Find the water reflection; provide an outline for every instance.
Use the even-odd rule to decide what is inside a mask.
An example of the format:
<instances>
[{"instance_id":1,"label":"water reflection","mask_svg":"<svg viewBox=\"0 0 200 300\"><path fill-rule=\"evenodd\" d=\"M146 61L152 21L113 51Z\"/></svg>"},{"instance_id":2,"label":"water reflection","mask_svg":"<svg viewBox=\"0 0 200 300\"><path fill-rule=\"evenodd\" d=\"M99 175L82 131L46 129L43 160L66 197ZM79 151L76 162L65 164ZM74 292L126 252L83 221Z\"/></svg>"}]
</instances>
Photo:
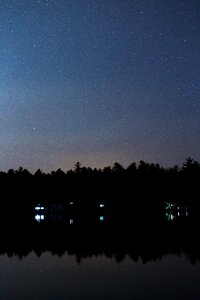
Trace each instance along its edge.
<instances>
[{"instance_id":1,"label":"water reflection","mask_svg":"<svg viewBox=\"0 0 200 300\"><path fill-rule=\"evenodd\" d=\"M45 215L40 214L36 214L34 223L26 223L25 221L20 225L14 224L1 235L0 254L6 253L10 256L17 256L21 258L33 251L39 256L43 253L47 251L55 255L62 256L66 253L71 256L75 257L79 264L86 258L103 255L119 263L124 260L127 256L136 262L140 260L144 264L153 260L160 260L168 254L175 254L179 257L183 252L187 256L191 263L195 263L200 260L199 230L200 224L192 221L188 223L185 218L181 224L178 222L148 222L144 222L136 220L127 223L121 219L110 224L104 215L98 215L98 222L88 223L81 222L74 217L70 216L66 217L65 221L54 222L45 220ZM49 216L50 220L53 217Z\"/></svg>"},{"instance_id":2,"label":"water reflection","mask_svg":"<svg viewBox=\"0 0 200 300\"><path fill-rule=\"evenodd\" d=\"M22 257L34 250L39 257L45 251L62 256L65 252L75 257L78 263L87 257L104 255L119 262L128 256L135 261L141 260L144 263L156 259L160 259L170 252L179 255L184 252L192 263L200 260L200 248L198 244L198 240L200 225L198 210L192 211L190 206L178 201L167 201L153 202L155 198L139 199L122 197L114 198L102 197L104 196L78 198L71 195L67 198L66 195L57 198L53 196L48 198L43 195L36 197L34 196L28 207L26 196L19 210L16 204L16 211L12 210L12 218L7 219L8 214L0 220L3 229L6 226L5 233L1 232L1 238L0 253L6 253L10 256L16 255ZM23 215L23 219L18 217ZM8 213L11 207L8 207Z\"/></svg>"},{"instance_id":3,"label":"water reflection","mask_svg":"<svg viewBox=\"0 0 200 300\"><path fill-rule=\"evenodd\" d=\"M184 255L180 257L172 255L166 255L164 259L150 262L144 266L141 261L134 262L130 257L126 257L123 261L118 264L104 255L92 257L79 266L71 255L66 253L61 257L56 256L48 252L44 253L39 259L32 251L26 258L26 260L19 260L13 257L0 256L1 267L0 272L1 282L0 299L20 300L25 299L37 300L42 299L54 300L73 299L92 299L99 300L112 299L123 300L138 299L142 300L146 299L151 300L175 300L179 298L182 300L195 300L200 299L199 276L200 278L200 265L192 266Z\"/></svg>"},{"instance_id":4,"label":"water reflection","mask_svg":"<svg viewBox=\"0 0 200 300\"><path fill-rule=\"evenodd\" d=\"M181 218L185 218L189 216L189 207L187 205L181 204L182 205L175 203L165 202L165 214L166 220L172 222L170 221L175 221L177 219Z\"/></svg>"},{"instance_id":5,"label":"water reflection","mask_svg":"<svg viewBox=\"0 0 200 300\"><path fill-rule=\"evenodd\" d=\"M85 223L96 224L96 221L101 223L108 219L109 211L104 202L96 203L96 205L91 205L91 208L87 203L84 207L77 204L77 201L71 200L69 201L64 201L60 203L58 201L54 202L43 201L41 205L41 203L34 204L34 217L33 219L37 222L65 222L65 223L73 226L75 218L78 224Z\"/></svg>"},{"instance_id":6,"label":"water reflection","mask_svg":"<svg viewBox=\"0 0 200 300\"><path fill-rule=\"evenodd\" d=\"M39 222L43 221L48 222L65 222L71 225L74 224L74 220L75 218L78 224L86 222L95 223L97 218L100 223L105 222L113 222L113 220L118 221L125 221L130 220L130 214L131 210L126 212L125 219L126 220L122 220L121 213L123 210L122 206L117 212L113 213L112 209L105 204L105 202L100 202L95 205L88 205L82 206L78 205L76 201L71 200L66 202L58 203L59 202L45 204L37 203L34 207L34 217L35 221ZM190 216L190 208L186 205L174 202L164 202L164 214L158 211L154 211L154 208L150 209L148 214L145 213L145 209L138 209L137 206L133 208L132 212L136 220L143 218L148 218L148 215L153 218L157 218L160 214L164 220L169 222L173 222L177 220L186 218Z\"/></svg>"},{"instance_id":7,"label":"water reflection","mask_svg":"<svg viewBox=\"0 0 200 300\"><path fill-rule=\"evenodd\" d=\"M35 221L39 222L40 224L40 222L45 220L48 217L45 215L46 209L47 208L42 205L38 203L38 204L34 206L34 217Z\"/></svg>"},{"instance_id":8,"label":"water reflection","mask_svg":"<svg viewBox=\"0 0 200 300\"><path fill-rule=\"evenodd\" d=\"M102 223L105 219L105 217L104 216L100 216L99 219Z\"/></svg>"},{"instance_id":9,"label":"water reflection","mask_svg":"<svg viewBox=\"0 0 200 300\"><path fill-rule=\"evenodd\" d=\"M36 216L35 214L35 220L38 222L42 221L46 218L44 217L46 216L37 214Z\"/></svg>"}]
</instances>

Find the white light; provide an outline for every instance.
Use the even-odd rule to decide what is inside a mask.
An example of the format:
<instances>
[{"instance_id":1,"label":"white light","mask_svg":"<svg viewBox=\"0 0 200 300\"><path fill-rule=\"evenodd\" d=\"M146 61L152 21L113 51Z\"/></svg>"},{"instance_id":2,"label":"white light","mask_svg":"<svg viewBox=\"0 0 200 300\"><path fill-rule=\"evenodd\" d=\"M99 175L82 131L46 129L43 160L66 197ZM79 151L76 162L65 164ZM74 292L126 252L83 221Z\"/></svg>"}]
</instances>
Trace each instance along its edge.
<instances>
[{"instance_id":1,"label":"white light","mask_svg":"<svg viewBox=\"0 0 200 300\"><path fill-rule=\"evenodd\" d=\"M40 207L39 205L35 207L35 210L44 210L46 208L42 207Z\"/></svg>"},{"instance_id":2,"label":"white light","mask_svg":"<svg viewBox=\"0 0 200 300\"><path fill-rule=\"evenodd\" d=\"M73 201L72 202L71 200L70 205L73 205Z\"/></svg>"},{"instance_id":3,"label":"white light","mask_svg":"<svg viewBox=\"0 0 200 300\"><path fill-rule=\"evenodd\" d=\"M70 224L71 226L74 222L73 219L70 219Z\"/></svg>"},{"instance_id":4,"label":"white light","mask_svg":"<svg viewBox=\"0 0 200 300\"><path fill-rule=\"evenodd\" d=\"M36 219L39 223L40 219L40 215L36 215L35 217L35 221Z\"/></svg>"},{"instance_id":5,"label":"white light","mask_svg":"<svg viewBox=\"0 0 200 300\"><path fill-rule=\"evenodd\" d=\"M102 208L106 205L104 204L103 204L98 205Z\"/></svg>"},{"instance_id":6,"label":"white light","mask_svg":"<svg viewBox=\"0 0 200 300\"><path fill-rule=\"evenodd\" d=\"M41 221L39 220L44 220L44 215L40 215L38 214L36 215L35 216L35 220L39 222Z\"/></svg>"},{"instance_id":7,"label":"white light","mask_svg":"<svg viewBox=\"0 0 200 300\"><path fill-rule=\"evenodd\" d=\"M100 216L100 221L104 221L104 216Z\"/></svg>"},{"instance_id":8,"label":"white light","mask_svg":"<svg viewBox=\"0 0 200 300\"><path fill-rule=\"evenodd\" d=\"M178 216L180 216L180 213L178 211Z\"/></svg>"}]
</instances>

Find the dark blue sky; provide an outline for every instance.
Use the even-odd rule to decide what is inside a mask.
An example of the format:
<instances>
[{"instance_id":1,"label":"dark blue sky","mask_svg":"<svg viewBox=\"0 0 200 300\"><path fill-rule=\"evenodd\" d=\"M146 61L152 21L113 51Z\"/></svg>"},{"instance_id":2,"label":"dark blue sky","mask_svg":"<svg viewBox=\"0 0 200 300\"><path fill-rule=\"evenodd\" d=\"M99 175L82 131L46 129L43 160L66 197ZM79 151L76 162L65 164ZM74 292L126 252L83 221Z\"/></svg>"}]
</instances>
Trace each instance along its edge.
<instances>
[{"instance_id":1,"label":"dark blue sky","mask_svg":"<svg viewBox=\"0 0 200 300\"><path fill-rule=\"evenodd\" d=\"M66 170L72 167L77 160L84 165L94 167L103 167L118 161L125 166L134 161L144 160L150 162L158 162L165 166L181 164L187 156L200 160L200 31L200 0L123 0L107 1L83 0L0 0L0 7L0 170L23 166L34 172L38 167L46 171L60 168Z\"/></svg>"}]
</instances>

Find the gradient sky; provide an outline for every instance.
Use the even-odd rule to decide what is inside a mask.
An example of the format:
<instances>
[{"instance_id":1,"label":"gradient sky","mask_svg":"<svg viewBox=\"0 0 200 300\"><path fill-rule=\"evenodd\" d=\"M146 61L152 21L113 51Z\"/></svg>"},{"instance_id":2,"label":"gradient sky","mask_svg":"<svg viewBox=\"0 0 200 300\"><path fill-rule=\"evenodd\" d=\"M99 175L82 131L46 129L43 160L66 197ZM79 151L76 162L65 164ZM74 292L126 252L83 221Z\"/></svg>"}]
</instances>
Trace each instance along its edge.
<instances>
[{"instance_id":1,"label":"gradient sky","mask_svg":"<svg viewBox=\"0 0 200 300\"><path fill-rule=\"evenodd\" d=\"M103 167L117 161L126 166L134 161L144 160L150 162L157 162L164 166L180 164L189 156L200 161L200 6L199 0L80 0L0 0L0 169L5 170L22 166L32 171L40 168L45 171L54 170L61 167L64 171L72 168L76 161L80 161L83 165L94 167Z\"/></svg>"}]
</instances>

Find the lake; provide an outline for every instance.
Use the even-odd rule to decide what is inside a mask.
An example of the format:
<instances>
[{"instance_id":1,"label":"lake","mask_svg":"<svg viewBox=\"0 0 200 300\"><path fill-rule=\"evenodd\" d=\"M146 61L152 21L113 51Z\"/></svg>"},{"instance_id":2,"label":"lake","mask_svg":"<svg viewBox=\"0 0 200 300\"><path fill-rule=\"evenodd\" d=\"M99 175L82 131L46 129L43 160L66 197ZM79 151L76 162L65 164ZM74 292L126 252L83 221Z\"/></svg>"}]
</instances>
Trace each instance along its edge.
<instances>
[{"instance_id":1,"label":"lake","mask_svg":"<svg viewBox=\"0 0 200 300\"><path fill-rule=\"evenodd\" d=\"M153 202L146 201L146 207L143 201L129 205L129 200L122 205L120 198L115 201L111 202L100 199L92 202L86 198L83 203L71 199L67 201L33 201L27 204L25 200L21 201L23 205L18 206L18 202L11 201L14 205L10 211L10 201L4 202L4 208L0 224L0 234L1 238L0 249L0 299L7 300L49 299L64 300L85 299L148 300L171 300L179 298L183 300L200 300L200 256L199 233L200 224L198 210L192 211L187 205L174 202L163 202L163 206L152 205Z\"/></svg>"},{"instance_id":2,"label":"lake","mask_svg":"<svg viewBox=\"0 0 200 300\"><path fill-rule=\"evenodd\" d=\"M75 256L65 253L60 256L47 252L42 253L40 257L33 251L25 257L21 258L14 256L10 257L6 254L0 256L0 299L10 300L25 299L66 299L70 300L75 299L150 299L186 299L195 300L200 299L200 262L192 264L188 258L183 254L181 256L169 254L160 259L153 260L145 263L140 259L136 262L127 255L121 262L116 262L115 258L109 258L104 255L93 256L83 259L78 263Z\"/></svg>"}]
</instances>

